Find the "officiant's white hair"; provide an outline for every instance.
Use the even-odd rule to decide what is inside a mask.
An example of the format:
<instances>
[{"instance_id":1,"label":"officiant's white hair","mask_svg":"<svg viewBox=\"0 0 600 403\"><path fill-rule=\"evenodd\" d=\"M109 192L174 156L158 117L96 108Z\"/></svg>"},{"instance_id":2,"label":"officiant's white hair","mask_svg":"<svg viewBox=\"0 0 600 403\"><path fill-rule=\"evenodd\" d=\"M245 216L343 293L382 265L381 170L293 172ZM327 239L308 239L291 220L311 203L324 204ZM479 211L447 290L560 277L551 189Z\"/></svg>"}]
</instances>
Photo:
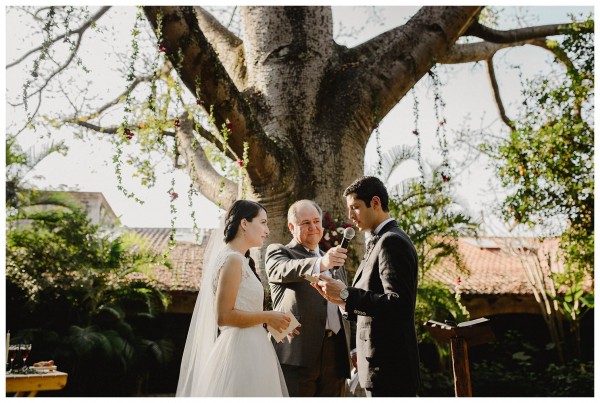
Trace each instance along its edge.
<instances>
[{"instance_id":1,"label":"officiant's white hair","mask_svg":"<svg viewBox=\"0 0 600 403\"><path fill-rule=\"evenodd\" d=\"M297 219L297 213L300 208L307 205L313 206L318 212L322 219L323 214L321 207L315 202L311 200L307 199L303 199L295 202L289 207L288 212L287 219L289 223L296 225L298 224Z\"/></svg>"}]
</instances>

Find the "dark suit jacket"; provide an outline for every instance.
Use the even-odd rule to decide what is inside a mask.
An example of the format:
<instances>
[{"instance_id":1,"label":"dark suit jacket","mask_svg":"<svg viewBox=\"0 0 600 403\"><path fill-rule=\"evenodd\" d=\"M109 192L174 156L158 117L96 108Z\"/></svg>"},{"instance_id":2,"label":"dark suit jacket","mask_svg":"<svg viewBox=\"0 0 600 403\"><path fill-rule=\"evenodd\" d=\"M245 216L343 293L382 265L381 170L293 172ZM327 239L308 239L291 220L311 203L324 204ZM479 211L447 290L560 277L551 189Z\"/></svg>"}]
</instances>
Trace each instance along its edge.
<instances>
[{"instance_id":1,"label":"dark suit jacket","mask_svg":"<svg viewBox=\"0 0 600 403\"><path fill-rule=\"evenodd\" d=\"M398 227L396 221L391 221L383 227L373 248L367 252L357 271L352 287L349 287L349 295L346 301L346 315L348 319L357 321L356 339L359 379L362 386L371 389L382 388L388 390L390 385L394 388L400 387L409 395L417 392L420 382L419 359L414 318L418 277L418 266L416 250L407 234Z\"/></svg>"},{"instance_id":2,"label":"dark suit jacket","mask_svg":"<svg viewBox=\"0 0 600 403\"><path fill-rule=\"evenodd\" d=\"M281 364L309 367L315 364L320 355L324 338L327 315L327 301L303 278L303 274L312 274L313 266L318 258L309 252L300 244L294 240L287 245L277 244L269 245L266 253L265 266L268 277L274 309L292 313L302 325L299 329L300 335L295 336L291 343L285 342L274 345ZM346 359L338 363L338 372L340 377L349 377L351 365L349 355L350 334L349 323L343 319L340 312L339 316L345 337L337 337L337 339L346 341L339 347L344 349ZM344 268L332 270L332 277L347 283L347 276Z\"/></svg>"}]
</instances>

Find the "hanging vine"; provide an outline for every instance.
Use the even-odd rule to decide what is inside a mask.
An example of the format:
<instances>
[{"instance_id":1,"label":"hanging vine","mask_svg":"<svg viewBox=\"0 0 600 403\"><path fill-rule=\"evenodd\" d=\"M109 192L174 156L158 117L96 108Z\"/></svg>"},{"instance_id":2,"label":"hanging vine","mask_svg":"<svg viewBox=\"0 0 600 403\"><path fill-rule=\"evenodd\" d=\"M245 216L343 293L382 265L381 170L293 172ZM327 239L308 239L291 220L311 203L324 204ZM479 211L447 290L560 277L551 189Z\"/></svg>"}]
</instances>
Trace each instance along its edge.
<instances>
[{"instance_id":1,"label":"hanging vine","mask_svg":"<svg viewBox=\"0 0 600 403\"><path fill-rule=\"evenodd\" d=\"M413 110L414 124L414 128L412 132L417 138L417 158L418 166L420 173L421 177L419 182L422 188L425 186L425 176L423 164L422 153L422 148L420 134L418 127L419 119L419 102L417 96L416 91L413 86L411 90L413 97Z\"/></svg>"},{"instance_id":2,"label":"hanging vine","mask_svg":"<svg viewBox=\"0 0 600 403\"><path fill-rule=\"evenodd\" d=\"M175 240L176 230L175 226L177 209L174 202L179 196L177 192L175 192L175 188L176 182L174 176L171 179L171 187L168 191L170 198L170 213L171 217L170 224L171 224L170 231L168 246L171 251L175 246L176 242Z\"/></svg>"},{"instance_id":3,"label":"hanging vine","mask_svg":"<svg viewBox=\"0 0 600 403\"><path fill-rule=\"evenodd\" d=\"M150 89L150 93L147 100L148 107L155 115L157 112L156 98L157 86L157 79L159 75L158 67L158 63L160 59L160 52L156 52L153 61L151 69L153 73L151 81ZM158 11L156 19L157 19L157 26L155 30L155 34L158 39L159 45L162 41L162 26L163 16L162 11Z\"/></svg>"},{"instance_id":4,"label":"hanging vine","mask_svg":"<svg viewBox=\"0 0 600 403\"><path fill-rule=\"evenodd\" d=\"M432 80L434 95L434 105L435 117L437 122L436 131L436 137L442 153L442 165L440 171L443 183L449 182L451 176L451 172L448 159L448 149L446 131L446 119L444 116L445 103L441 96L441 85L439 75L434 71L435 67L434 67L428 73Z\"/></svg>"},{"instance_id":5,"label":"hanging vine","mask_svg":"<svg viewBox=\"0 0 600 403\"><path fill-rule=\"evenodd\" d=\"M379 122L380 118L379 117L379 107L380 106L376 105L374 111L374 121L373 128L375 132L376 150L378 159L377 164L376 176L381 177L383 170L383 157L381 147L380 137Z\"/></svg>"},{"instance_id":6,"label":"hanging vine","mask_svg":"<svg viewBox=\"0 0 600 403\"><path fill-rule=\"evenodd\" d=\"M52 35L53 26L56 26L54 19L56 13L55 6L50 6L46 18L46 22L43 28L43 32L45 33L45 38L38 56L35 60L30 74L35 80L39 75L40 63L48 57L50 48L53 42ZM31 123L33 116L29 113L28 104L28 91L32 81L29 77L22 86L24 109L27 115L27 124Z\"/></svg>"},{"instance_id":7,"label":"hanging vine","mask_svg":"<svg viewBox=\"0 0 600 403\"><path fill-rule=\"evenodd\" d=\"M170 75L167 78L167 94L173 91L172 96L166 96L164 100L165 104L159 110L158 107L151 108L155 113L156 121L164 121L164 127L178 129L183 125L179 116L169 121L167 116L169 108L187 112L187 119L191 119L195 131L191 145L194 152L198 150L200 143L197 137L202 130L201 122L203 121L210 127L217 127L213 105L207 106L204 102L199 76L195 78L195 105L188 105L183 99L183 85L178 78ZM248 190L248 185L246 168L249 162L248 143L244 141L244 150L241 158L229 147L228 142L234 130L232 123L227 119L219 129L213 132L216 139L216 149L220 155L217 160L226 176L231 175L239 180L241 197L246 198ZM184 57L181 46L177 51L173 49L167 49L162 40L163 15L159 15L155 32L158 39L157 48L157 55L163 54L174 65L176 70L181 70ZM189 168L191 181L187 194L196 241L200 242L200 233L195 212L193 206L193 196L199 194L194 188L194 183L196 179L196 171L193 165ZM173 237L175 230L175 223L177 210L172 202L177 198L176 185L173 179L171 189L167 192L171 197L171 232ZM148 104L156 104L156 100L153 96L156 90L155 75L153 78L152 91L148 99ZM177 142L175 141L173 151L176 169L178 166L178 155ZM208 154L212 148L212 143L207 142L206 149L201 149ZM225 181L221 180L220 192L224 189ZM171 98L176 100L174 105L169 105ZM233 156L233 164L229 163L230 159L229 155ZM156 71L157 65L156 61L152 71ZM231 169L236 166L237 173ZM189 164L193 164L193 161L185 161ZM157 116L162 112L163 116Z\"/></svg>"},{"instance_id":8,"label":"hanging vine","mask_svg":"<svg viewBox=\"0 0 600 403\"><path fill-rule=\"evenodd\" d=\"M64 24L66 34L63 41L69 44L70 48L69 47L70 52L74 52L78 46L77 43L72 40L70 34L71 30L69 26L72 15L75 10L73 6L67 7L67 13L63 21L63 26ZM90 73L90 71L83 63L81 57L77 56L76 59L76 65L82 68L85 73Z\"/></svg>"},{"instance_id":9,"label":"hanging vine","mask_svg":"<svg viewBox=\"0 0 600 403\"><path fill-rule=\"evenodd\" d=\"M123 148L124 144L128 143L136 135L129 127L129 117L133 110L132 103L132 97L131 92L128 92L125 100L123 120L117 132L118 136L115 142L116 148L113 158L113 162L115 166L115 172L117 179L117 189L123 193L127 198L132 198L140 204L144 204L144 201L138 198L134 193L129 191L123 186L122 169L123 161L122 163ZM130 60L127 77L127 82L130 86L135 79L135 64L139 55L139 50L138 37L140 33L139 25L143 18L143 10L139 7L136 15L136 19L131 32L132 37L131 44L133 51Z\"/></svg>"}]
</instances>

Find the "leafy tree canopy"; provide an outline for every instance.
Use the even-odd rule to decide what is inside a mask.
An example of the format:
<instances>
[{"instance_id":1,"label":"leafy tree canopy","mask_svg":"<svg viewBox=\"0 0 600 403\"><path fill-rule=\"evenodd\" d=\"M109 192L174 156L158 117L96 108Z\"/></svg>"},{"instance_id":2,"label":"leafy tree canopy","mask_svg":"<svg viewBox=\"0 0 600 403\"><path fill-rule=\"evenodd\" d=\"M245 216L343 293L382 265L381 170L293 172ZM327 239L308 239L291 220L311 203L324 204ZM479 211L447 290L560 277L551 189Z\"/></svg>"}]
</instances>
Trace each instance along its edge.
<instances>
[{"instance_id":1,"label":"leafy tree canopy","mask_svg":"<svg viewBox=\"0 0 600 403\"><path fill-rule=\"evenodd\" d=\"M582 30L580 25L573 25L565 30L570 34L561 41L549 42L548 46L553 48L559 62L565 67L558 74L541 76L526 82L523 91L524 101L520 116L511 124L512 129L507 139L482 146L494 157L497 175L509 192L502 205L505 218L522 224L539 225L550 230L550 234L562 236L562 245L568 265L593 273L594 173L594 128L593 123L594 101L594 49L593 20L589 19L584 24L589 30Z\"/></svg>"}]
</instances>

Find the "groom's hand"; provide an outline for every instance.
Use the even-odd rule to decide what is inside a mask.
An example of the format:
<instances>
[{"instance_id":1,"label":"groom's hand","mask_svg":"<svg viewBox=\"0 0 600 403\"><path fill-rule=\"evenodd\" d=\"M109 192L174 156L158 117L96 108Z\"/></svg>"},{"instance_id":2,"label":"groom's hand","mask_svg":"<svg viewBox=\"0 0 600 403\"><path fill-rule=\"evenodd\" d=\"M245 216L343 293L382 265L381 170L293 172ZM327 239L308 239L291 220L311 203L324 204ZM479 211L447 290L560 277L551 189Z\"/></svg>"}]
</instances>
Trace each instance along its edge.
<instances>
[{"instance_id":1,"label":"groom's hand","mask_svg":"<svg viewBox=\"0 0 600 403\"><path fill-rule=\"evenodd\" d=\"M340 298L339 294L342 289L346 288L346 285L342 281L331 278L323 275L319 275L319 282L310 284L327 300L344 308L346 303Z\"/></svg>"}]
</instances>

